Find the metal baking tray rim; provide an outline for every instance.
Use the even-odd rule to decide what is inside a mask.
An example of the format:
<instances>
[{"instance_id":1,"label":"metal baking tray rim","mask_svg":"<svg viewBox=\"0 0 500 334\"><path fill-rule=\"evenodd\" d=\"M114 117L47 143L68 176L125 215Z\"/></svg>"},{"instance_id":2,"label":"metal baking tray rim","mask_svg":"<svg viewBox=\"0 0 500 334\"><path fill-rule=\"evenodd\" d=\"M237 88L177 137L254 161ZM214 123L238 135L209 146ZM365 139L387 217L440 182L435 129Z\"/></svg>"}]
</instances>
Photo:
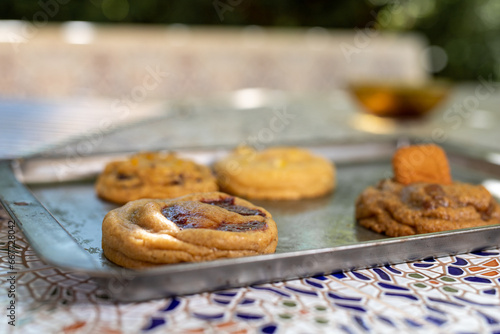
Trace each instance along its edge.
<instances>
[{"instance_id":1,"label":"metal baking tray rim","mask_svg":"<svg viewBox=\"0 0 500 334\"><path fill-rule=\"evenodd\" d=\"M118 293L113 294L117 299L133 301L173 295L195 293L205 291L291 279L329 273L418 260L433 256L444 256L500 246L500 225L473 228L403 237L364 241L336 246L238 258L217 260L206 262L175 264L144 270L134 270L117 267L99 268L94 261L78 243L79 252L73 253L73 262L55 261L53 256L66 246L74 248L75 240L26 186L31 182L35 184L43 180L30 177L29 168L36 170L50 159L56 161L65 157L34 156L22 159L0 161L0 201L24 233L34 250L48 263L66 269L84 273L102 280L108 288L111 281L126 281L126 286ZM451 161L462 163L474 169L478 168L494 174L500 179L500 167L495 157L500 157L500 153L488 150L449 145L444 145ZM354 148L375 149L367 158L368 160L383 157L387 158L396 147L397 142L391 140L387 141L364 143L323 143L314 148L320 152L322 148L341 147L338 163L353 161L362 162L364 157L356 154ZM96 174L95 166L102 164L102 159L110 159L107 155L85 157L89 160L97 159L98 164L78 175L68 175L59 182L66 182L73 177L84 178ZM55 250L43 249L38 241L38 234L53 237ZM200 152L207 150L216 150L216 158L228 152L228 148L195 148ZM213 283L203 283L198 276L211 275ZM469 239L482 240L480 248L470 243ZM166 282L170 282L175 287L165 288ZM205 163L208 157L201 155ZM126 153L117 153L120 157ZM127 291L127 295L123 296L123 291ZM57 179L58 175L51 175Z\"/></svg>"}]
</instances>

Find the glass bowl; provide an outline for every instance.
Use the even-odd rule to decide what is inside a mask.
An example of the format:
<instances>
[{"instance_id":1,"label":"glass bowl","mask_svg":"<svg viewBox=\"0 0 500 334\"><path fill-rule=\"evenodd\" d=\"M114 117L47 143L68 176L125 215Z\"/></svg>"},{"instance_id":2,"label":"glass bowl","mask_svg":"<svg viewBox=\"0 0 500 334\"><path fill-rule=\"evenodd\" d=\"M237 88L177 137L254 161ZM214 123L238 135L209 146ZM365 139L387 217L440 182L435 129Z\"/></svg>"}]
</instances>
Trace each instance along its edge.
<instances>
[{"instance_id":1,"label":"glass bowl","mask_svg":"<svg viewBox=\"0 0 500 334\"><path fill-rule=\"evenodd\" d=\"M380 117L403 118L417 118L426 115L447 97L450 91L450 84L444 81L433 81L417 84L413 84L393 82L376 82L354 83L348 86L350 91L366 112Z\"/></svg>"}]
</instances>

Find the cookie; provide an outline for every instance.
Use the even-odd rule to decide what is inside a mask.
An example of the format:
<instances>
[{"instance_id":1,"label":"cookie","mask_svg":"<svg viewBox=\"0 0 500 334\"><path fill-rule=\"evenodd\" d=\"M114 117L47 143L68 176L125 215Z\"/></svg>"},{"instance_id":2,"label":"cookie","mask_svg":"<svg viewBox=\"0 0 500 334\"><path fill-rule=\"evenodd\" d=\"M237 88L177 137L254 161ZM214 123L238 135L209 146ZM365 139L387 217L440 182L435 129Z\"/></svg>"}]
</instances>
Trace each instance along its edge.
<instances>
[{"instance_id":1,"label":"cookie","mask_svg":"<svg viewBox=\"0 0 500 334\"><path fill-rule=\"evenodd\" d=\"M451 230L473 227L500 224L500 206L483 185L473 185L465 183L456 182L446 185L441 185L434 183L415 183L407 185L391 180L384 180L374 187L369 187L361 193L356 202L356 219L360 225L379 233L385 234L389 236L402 236Z\"/></svg>"},{"instance_id":2,"label":"cookie","mask_svg":"<svg viewBox=\"0 0 500 334\"><path fill-rule=\"evenodd\" d=\"M219 192L191 194L174 199L143 199L130 202L123 206L109 212L105 217L102 224L102 246L104 254L111 261L121 266L131 268L144 268L183 262L194 262L271 253L275 251L278 240L277 227L270 213L263 208L254 205L248 201Z\"/></svg>"},{"instance_id":3,"label":"cookie","mask_svg":"<svg viewBox=\"0 0 500 334\"><path fill-rule=\"evenodd\" d=\"M432 144L426 145L415 145L399 148L395 153L392 161L395 180L400 183L407 185L412 183L423 182L442 184L451 184L452 180L449 166L446 154L443 149L436 145Z\"/></svg>"},{"instance_id":4,"label":"cookie","mask_svg":"<svg viewBox=\"0 0 500 334\"><path fill-rule=\"evenodd\" d=\"M240 196L253 199L267 199L276 200L310 198L325 195L334 189L336 183L334 163L322 157L314 155L304 149L293 147L279 147L269 148L262 151L256 151L249 147L240 147L225 158L217 162L214 167L219 185L223 191Z\"/></svg>"},{"instance_id":5,"label":"cookie","mask_svg":"<svg viewBox=\"0 0 500 334\"><path fill-rule=\"evenodd\" d=\"M174 153L149 152L142 152L132 156L128 159L123 161L114 161L107 164L104 170L98 177L95 187L98 196L106 200L119 204L123 204L129 201L145 198L173 198L192 193L217 191L218 187L215 177L207 166L199 165L194 162L178 158Z\"/></svg>"}]
</instances>

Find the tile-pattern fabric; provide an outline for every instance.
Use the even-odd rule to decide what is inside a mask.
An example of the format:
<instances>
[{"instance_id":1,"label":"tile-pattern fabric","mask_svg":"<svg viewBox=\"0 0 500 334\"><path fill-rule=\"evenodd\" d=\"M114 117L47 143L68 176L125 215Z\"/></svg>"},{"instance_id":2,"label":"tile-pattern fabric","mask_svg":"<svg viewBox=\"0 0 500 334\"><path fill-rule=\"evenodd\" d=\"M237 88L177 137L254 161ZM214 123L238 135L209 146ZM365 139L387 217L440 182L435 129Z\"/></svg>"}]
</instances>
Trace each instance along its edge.
<instances>
[{"instance_id":1,"label":"tile-pattern fabric","mask_svg":"<svg viewBox=\"0 0 500 334\"><path fill-rule=\"evenodd\" d=\"M402 332L435 333L500 333L500 250L496 249L423 260L415 262L348 272L341 272L278 283L252 286L215 292L169 298L137 303L122 303L110 300L105 289L99 287L93 279L83 274L69 272L49 266L36 256L18 228L14 226L16 253L14 270L9 267L6 249L11 222L3 208L0 212L0 250L2 259L0 278L4 293L0 297L2 308L10 303L7 292L15 277L16 311L15 327L8 324L8 319L0 322L0 332L4 333L166 333L398 333Z\"/></svg>"}]
</instances>

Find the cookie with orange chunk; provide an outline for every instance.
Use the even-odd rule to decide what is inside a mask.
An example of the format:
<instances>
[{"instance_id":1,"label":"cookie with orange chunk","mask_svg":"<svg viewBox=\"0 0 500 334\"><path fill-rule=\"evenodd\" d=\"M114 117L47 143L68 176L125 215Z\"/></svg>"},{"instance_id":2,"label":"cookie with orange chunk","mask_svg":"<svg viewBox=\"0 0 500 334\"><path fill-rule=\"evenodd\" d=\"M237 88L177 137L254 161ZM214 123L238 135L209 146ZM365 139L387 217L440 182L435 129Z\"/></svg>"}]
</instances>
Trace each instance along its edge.
<instances>
[{"instance_id":1,"label":"cookie with orange chunk","mask_svg":"<svg viewBox=\"0 0 500 334\"><path fill-rule=\"evenodd\" d=\"M222 160L218 161L214 166L219 185L223 191L247 198L278 200L296 199L318 197L330 193L336 186L336 172L334 164L323 157L316 155L305 149L296 147L272 147L261 151L245 146L238 148Z\"/></svg>"},{"instance_id":2,"label":"cookie with orange chunk","mask_svg":"<svg viewBox=\"0 0 500 334\"><path fill-rule=\"evenodd\" d=\"M141 152L121 161L113 161L107 164L104 170L98 177L95 186L98 196L106 200L119 204L123 204L129 201L145 198L173 198L196 192L206 192L217 191L218 187L215 177L207 166L201 165L189 160L181 159L175 153L153 152Z\"/></svg>"},{"instance_id":3,"label":"cookie with orange chunk","mask_svg":"<svg viewBox=\"0 0 500 334\"><path fill-rule=\"evenodd\" d=\"M481 185L473 185L452 180L448 162L445 152L439 147L433 144L409 146L398 149L394 155L393 160L394 178L380 181L377 185L369 187L361 193L356 202L356 219L361 226L389 236L402 236L490 225L500 224L500 206L486 188Z\"/></svg>"}]
</instances>

